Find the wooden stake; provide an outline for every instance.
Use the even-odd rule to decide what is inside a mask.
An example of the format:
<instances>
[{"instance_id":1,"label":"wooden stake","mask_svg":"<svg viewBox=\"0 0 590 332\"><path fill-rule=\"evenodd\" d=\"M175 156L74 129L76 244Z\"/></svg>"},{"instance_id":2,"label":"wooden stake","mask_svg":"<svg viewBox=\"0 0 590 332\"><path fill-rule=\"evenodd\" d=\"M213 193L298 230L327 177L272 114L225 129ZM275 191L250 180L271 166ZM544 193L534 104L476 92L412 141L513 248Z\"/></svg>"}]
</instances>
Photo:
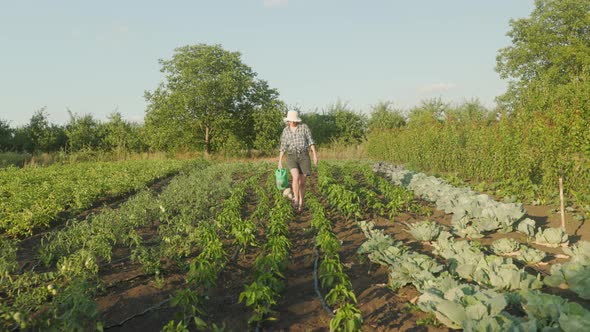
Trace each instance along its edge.
<instances>
[{"instance_id":1,"label":"wooden stake","mask_svg":"<svg viewBox=\"0 0 590 332\"><path fill-rule=\"evenodd\" d=\"M564 203L563 184L563 176L560 176L559 179L559 184L560 200L560 204L561 222L561 226L564 231L565 231L565 214Z\"/></svg>"}]
</instances>

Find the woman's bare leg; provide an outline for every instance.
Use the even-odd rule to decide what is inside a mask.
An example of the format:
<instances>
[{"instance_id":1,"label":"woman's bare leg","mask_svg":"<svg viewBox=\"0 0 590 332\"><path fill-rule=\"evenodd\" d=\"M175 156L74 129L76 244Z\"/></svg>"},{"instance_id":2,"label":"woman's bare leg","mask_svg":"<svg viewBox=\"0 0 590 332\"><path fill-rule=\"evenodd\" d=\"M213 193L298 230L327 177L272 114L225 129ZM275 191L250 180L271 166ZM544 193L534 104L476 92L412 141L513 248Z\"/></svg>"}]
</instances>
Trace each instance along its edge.
<instances>
[{"instance_id":1,"label":"woman's bare leg","mask_svg":"<svg viewBox=\"0 0 590 332\"><path fill-rule=\"evenodd\" d=\"M306 189L306 175L304 174L300 174L299 179L299 210L301 210L303 206L305 193Z\"/></svg>"},{"instance_id":2,"label":"woman's bare leg","mask_svg":"<svg viewBox=\"0 0 590 332\"><path fill-rule=\"evenodd\" d=\"M299 169L297 168L291 168L290 171L292 178L293 200L296 205L300 204L299 202L300 182L300 178Z\"/></svg>"}]
</instances>

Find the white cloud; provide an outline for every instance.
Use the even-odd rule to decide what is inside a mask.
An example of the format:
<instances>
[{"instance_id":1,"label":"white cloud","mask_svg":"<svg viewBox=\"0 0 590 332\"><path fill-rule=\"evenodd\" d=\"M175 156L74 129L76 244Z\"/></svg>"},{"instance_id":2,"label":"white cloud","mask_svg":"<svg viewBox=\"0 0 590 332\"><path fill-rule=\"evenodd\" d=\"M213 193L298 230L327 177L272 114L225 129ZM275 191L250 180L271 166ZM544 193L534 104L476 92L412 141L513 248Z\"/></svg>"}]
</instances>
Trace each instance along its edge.
<instances>
[{"instance_id":1,"label":"white cloud","mask_svg":"<svg viewBox=\"0 0 590 332\"><path fill-rule=\"evenodd\" d=\"M434 84L431 84L422 86L418 89L419 93L424 94L428 94L444 92L451 90L457 87L457 85L453 83L438 83Z\"/></svg>"},{"instance_id":2,"label":"white cloud","mask_svg":"<svg viewBox=\"0 0 590 332\"><path fill-rule=\"evenodd\" d=\"M289 1L290 0L263 0L263 3L264 7L274 7L287 6Z\"/></svg>"}]
</instances>

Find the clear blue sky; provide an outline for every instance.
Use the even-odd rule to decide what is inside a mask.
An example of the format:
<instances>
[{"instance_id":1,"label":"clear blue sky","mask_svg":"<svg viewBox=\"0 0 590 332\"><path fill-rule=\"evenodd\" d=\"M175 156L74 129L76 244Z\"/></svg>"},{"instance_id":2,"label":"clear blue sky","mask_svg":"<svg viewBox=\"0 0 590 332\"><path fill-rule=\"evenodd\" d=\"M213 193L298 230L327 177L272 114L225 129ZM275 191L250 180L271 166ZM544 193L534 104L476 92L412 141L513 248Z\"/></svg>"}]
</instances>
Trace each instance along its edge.
<instances>
[{"instance_id":1,"label":"clear blue sky","mask_svg":"<svg viewBox=\"0 0 590 332\"><path fill-rule=\"evenodd\" d=\"M397 108L407 109L428 98L439 97L448 102L456 103L476 97L488 107L494 106L494 97L504 92L506 84L494 70L497 50L508 45L509 18L529 17L534 5L534 0L355 0L292 0L130 1L0 0L0 119L7 120L14 126L25 124L36 110L45 106L51 122L63 124L69 120L67 109L78 114L92 114L96 119L103 120L116 109L128 120L142 121L145 110L144 90L153 91L163 79L157 59L169 59L176 47L198 43L219 44L228 50L241 52L243 61L280 93L281 99L306 111L324 108L340 99L354 109L365 113L378 101L391 100Z\"/></svg>"}]
</instances>

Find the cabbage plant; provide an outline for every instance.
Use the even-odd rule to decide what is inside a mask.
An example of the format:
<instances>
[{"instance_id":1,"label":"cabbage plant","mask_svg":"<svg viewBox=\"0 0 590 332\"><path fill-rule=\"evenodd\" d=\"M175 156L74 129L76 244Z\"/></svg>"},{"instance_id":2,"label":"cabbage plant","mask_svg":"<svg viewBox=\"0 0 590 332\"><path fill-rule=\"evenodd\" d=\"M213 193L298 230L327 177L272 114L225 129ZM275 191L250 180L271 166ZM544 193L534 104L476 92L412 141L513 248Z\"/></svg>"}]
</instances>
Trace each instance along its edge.
<instances>
[{"instance_id":1,"label":"cabbage plant","mask_svg":"<svg viewBox=\"0 0 590 332\"><path fill-rule=\"evenodd\" d=\"M389 272L389 284L392 289L396 289L411 283L421 292L423 291L425 283L436 278L434 274L441 272L444 268L432 258L428 256L414 252L410 252L403 255L390 265Z\"/></svg>"},{"instance_id":2,"label":"cabbage plant","mask_svg":"<svg viewBox=\"0 0 590 332\"><path fill-rule=\"evenodd\" d=\"M499 239L494 241L491 246L494 253L498 255L504 255L514 253L520 250L520 243L514 239L510 238L501 238Z\"/></svg>"},{"instance_id":3,"label":"cabbage plant","mask_svg":"<svg viewBox=\"0 0 590 332\"><path fill-rule=\"evenodd\" d=\"M520 252L518 256L516 258L521 261L527 264L532 265L542 262L542 260L546 257L546 253L543 251L523 245L521 245L520 248Z\"/></svg>"},{"instance_id":4,"label":"cabbage plant","mask_svg":"<svg viewBox=\"0 0 590 332\"><path fill-rule=\"evenodd\" d=\"M451 213L459 219L466 215L469 219L469 225L474 229L467 229L466 232L473 235L483 232L498 230L511 231L515 225L525 214L522 204L508 203L501 203L496 201L484 194L479 194L468 188L457 188L438 178L419 173L412 172L401 168L396 168L384 163L380 163L373 168L378 172L384 173L395 184L405 186L424 199L435 203L438 209L443 210L447 213Z\"/></svg>"},{"instance_id":5,"label":"cabbage plant","mask_svg":"<svg viewBox=\"0 0 590 332\"><path fill-rule=\"evenodd\" d=\"M437 238L440 234L443 228L439 223L432 221L425 220L412 224L407 224L409 231L417 240L422 241L431 241Z\"/></svg>"},{"instance_id":6,"label":"cabbage plant","mask_svg":"<svg viewBox=\"0 0 590 332\"><path fill-rule=\"evenodd\" d=\"M543 245L550 247L567 246L568 242L568 236L566 232L561 228L548 228L542 229L540 227L535 236L535 243Z\"/></svg>"},{"instance_id":7,"label":"cabbage plant","mask_svg":"<svg viewBox=\"0 0 590 332\"><path fill-rule=\"evenodd\" d=\"M586 241L581 241L570 247L566 247L562 249L564 253L570 256L572 262L580 263L584 265L590 265L590 242Z\"/></svg>"},{"instance_id":8,"label":"cabbage plant","mask_svg":"<svg viewBox=\"0 0 590 332\"><path fill-rule=\"evenodd\" d=\"M501 328L493 330L509 330L509 327L518 323L508 319L504 310L507 306L507 302L504 295L493 290L486 290L480 289L476 286L462 284L444 292L434 288L429 289L418 298L418 306L424 311L434 313L438 320L449 328L455 329L476 330L468 327L473 327L477 326L477 331L492 331L485 326L498 326Z\"/></svg>"},{"instance_id":9,"label":"cabbage plant","mask_svg":"<svg viewBox=\"0 0 590 332\"><path fill-rule=\"evenodd\" d=\"M518 222L518 223L516 228L518 232L525 234L529 237L533 237L535 235L535 231L536 223L533 219L527 218L526 218Z\"/></svg>"},{"instance_id":10,"label":"cabbage plant","mask_svg":"<svg viewBox=\"0 0 590 332\"><path fill-rule=\"evenodd\" d=\"M528 316L530 321L536 321L538 330L541 331L555 331L578 332L590 330L590 312L577 303L569 302L561 297L536 291L522 292L522 306Z\"/></svg>"},{"instance_id":11,"label":"cabbage plant","mask_svg":"<svg viewBox=\"0 0 590 332\"><path fill-rule=\"evenodd\" d=\"M581 241L570 248L563 248L564 253L568 254L571 258L568 262L561 264L554 264L551 268L551 275L544 279L545 284L554 287L566 286L576 293L582 298L590 300L590 242L585 241Z\"/></svg>"},{"instance_id":12,"label":"cabbage plant","mask_svg":"<svg viewBox=\"0 0 590 332\"><path fill-rule=\"evenodd\" d=\"M473 274L473 279L479 283L496 289L508 290L531 289L540 289L544 284L541 282L540 275L534 276L519 268L513 264L511 259L490 255L481 260L478 265L477 265Z\"/></svg>"}]
</instances>

